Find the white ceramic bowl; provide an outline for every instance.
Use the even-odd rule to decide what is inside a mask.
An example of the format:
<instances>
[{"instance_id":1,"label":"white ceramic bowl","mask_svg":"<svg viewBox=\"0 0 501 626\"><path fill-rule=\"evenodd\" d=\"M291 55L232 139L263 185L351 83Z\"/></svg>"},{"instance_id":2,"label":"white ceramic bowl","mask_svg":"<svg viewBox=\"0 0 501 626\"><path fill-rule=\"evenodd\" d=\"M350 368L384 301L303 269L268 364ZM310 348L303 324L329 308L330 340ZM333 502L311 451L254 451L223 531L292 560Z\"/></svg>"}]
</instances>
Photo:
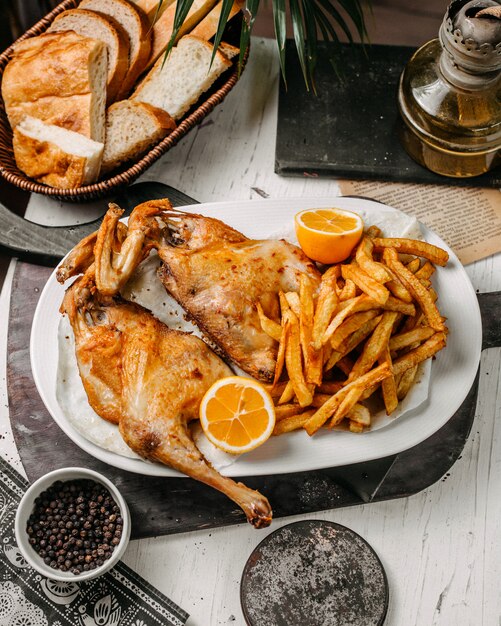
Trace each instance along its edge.
<instances>
[{"instance_id":1,"label":"white ceramic bowl","mask_svg":"<svg viewBox=\"0 0 501 626\"><path fill-rule=\"evenodd\" d=\"M85 468L69 467L52 471L40 478L31 485L22 498L16 513L15 524L15 531L18 547L27 561L36 571L50 579L58 581L70 581L74 582L92 579L101 575L110 570L120 559L128 545L131 527L130 514L125 500L112 482L97 472ZM29 543L29 538L26 528L28 519L34 509L34 501L41 493L45 491L57 481L64 481L83 479L92 480L105 486L109 491L120 509L123 525L121 541L112 552L112 556L99 567L79 574L75 574L52 568L44 563L42 559Z\"/></svg>"}]
</instances>

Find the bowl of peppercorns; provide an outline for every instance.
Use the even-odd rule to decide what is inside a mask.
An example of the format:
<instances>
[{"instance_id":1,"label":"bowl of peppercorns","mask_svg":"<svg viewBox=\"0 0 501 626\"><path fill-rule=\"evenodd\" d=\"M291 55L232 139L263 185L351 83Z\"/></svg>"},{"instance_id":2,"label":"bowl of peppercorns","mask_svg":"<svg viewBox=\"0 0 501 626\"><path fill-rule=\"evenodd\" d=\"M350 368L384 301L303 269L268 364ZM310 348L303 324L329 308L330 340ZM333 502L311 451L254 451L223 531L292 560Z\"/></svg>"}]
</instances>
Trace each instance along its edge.
<instances>
[{"instance_id":1,"label":"bowl of peppercorns","mask_svg":"<svg viewBox=\"0 0 501 626\"><path fill-rule=\"evenodd\" d=\"M130 515L126 502L112 482L97 472L83 468L63 468L46 474L31 485L22 498L16 514L15 531L19 549L30 565L41 574L53 580L62 581L87 580L101 575L112 568L120 559L128 544L130 533Z\"/></svg>"}]
</instances>

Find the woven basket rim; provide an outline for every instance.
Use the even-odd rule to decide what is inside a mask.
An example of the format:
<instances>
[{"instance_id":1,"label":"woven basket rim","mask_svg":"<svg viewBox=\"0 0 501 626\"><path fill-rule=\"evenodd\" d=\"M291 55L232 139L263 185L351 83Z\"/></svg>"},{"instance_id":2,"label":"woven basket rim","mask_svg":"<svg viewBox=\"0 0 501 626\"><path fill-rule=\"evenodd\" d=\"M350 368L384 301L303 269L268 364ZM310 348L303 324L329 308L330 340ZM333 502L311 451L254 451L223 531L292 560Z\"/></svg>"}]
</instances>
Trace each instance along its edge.
<instances>
[{"instance_id":1,"label":"woven basket rim","mask_svg":"<svg viewBox=\"0 0 501 626\"><path fill-rule=\"evenodd\" d=\"M63 189L49 186L35 181L24 175L20 174L14 160L10 163L6 163L4 158L0 155L0 175L8 182L26 191L70 201L84 201L110 195L116 190L130 184L142 174L193 128L203 120L217 105L221 103L238 81L240 73L237 62L233 62L233 69L229 68L226 73L230 72L224 83L205 100L187 116L165 137L151 148L138 160L129 165L127 169L102 180L91 184L69 189ZM13 53L15 45L24 40L44 33L57 15L69 8L73 8L79 5L79 0L64 0L8 47L0 56L0 80L3 75L5 68ZM6 124L6 132L12 138L12 129L8 123L2 99L0 99L0 117L5 118L0 122ZM243 63L247 63L248 49Z\"/></svg>"}]
</instances>

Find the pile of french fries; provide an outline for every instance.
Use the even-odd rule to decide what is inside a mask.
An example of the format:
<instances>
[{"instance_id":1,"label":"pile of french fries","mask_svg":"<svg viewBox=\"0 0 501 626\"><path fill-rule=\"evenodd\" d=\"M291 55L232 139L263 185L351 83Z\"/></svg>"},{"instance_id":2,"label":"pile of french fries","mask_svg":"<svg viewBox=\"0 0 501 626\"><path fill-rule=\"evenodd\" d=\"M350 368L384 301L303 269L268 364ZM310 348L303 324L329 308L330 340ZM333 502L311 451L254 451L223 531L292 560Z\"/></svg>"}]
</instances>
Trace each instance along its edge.
<instances>
[{"instance_id":1,"label":"pile of french fries","mask_svg":"<svg viewBox=\"0 0 501 626\"><path fill-rule=\"evenodd\" d=\"M300 292L280 293L280 323L266 316L260 304L257 308L262 329L279 343L274 380L269 389L276 405L275 436L302 428L311 436L322 427L333 428L345 420L351 432L360 432L371 426L371 414L365 403L374 394L381 394L387 414L391 415L413 384L420 363L436 354L446 343L447 327L436 305L437 296L430 281L436 265L445 266L448 260L448 252L423 241L401 238L383 238L378 227L370 226L347 262L329 266L323 274L319 289L305 273L300 276Z\"/></svg>"}]
</instances>

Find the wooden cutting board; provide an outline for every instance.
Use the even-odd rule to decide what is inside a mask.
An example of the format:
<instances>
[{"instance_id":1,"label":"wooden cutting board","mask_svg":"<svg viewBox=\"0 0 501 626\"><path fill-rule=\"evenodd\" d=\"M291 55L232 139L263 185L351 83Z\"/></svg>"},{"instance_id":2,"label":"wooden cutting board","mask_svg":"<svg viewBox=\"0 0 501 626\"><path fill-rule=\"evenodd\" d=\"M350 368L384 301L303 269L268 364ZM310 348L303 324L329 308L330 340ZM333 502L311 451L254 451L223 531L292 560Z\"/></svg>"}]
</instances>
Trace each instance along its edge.
<instances>
[{"instance_id":1,"label":"wooden cutting board","mask_svg":"<svg viewBox=\"0 0 501 626\"><path fill-rule=\"evenodd\" d=\"M129 505L132 517L132 536L137 538L241 523L245 521L243 513L225 496L191 479L145 477L112 467L90 456L73 443L60 429L48 413L36 389L31 372L29 356L29 336L34 312L42 289L51 272L50 268L18 262L13 279L8 336L7 378L11 424L18 449L29 480L33 481L49 471L66 466L82 466L92 468L108 476L121 490ZM468 435L474 416L478 386L478 377L461 408L441 430L421 444L396 456L346 467L274 476L248 477L242 478L248 486L262 491L272 503L275 518L357 504L412 495L440 479L450 468L461 452ZM484 348L501 345L501 329L494 314L501 309L501 293L479 295L483 316Z\"/></svg>"}]
</instances>

